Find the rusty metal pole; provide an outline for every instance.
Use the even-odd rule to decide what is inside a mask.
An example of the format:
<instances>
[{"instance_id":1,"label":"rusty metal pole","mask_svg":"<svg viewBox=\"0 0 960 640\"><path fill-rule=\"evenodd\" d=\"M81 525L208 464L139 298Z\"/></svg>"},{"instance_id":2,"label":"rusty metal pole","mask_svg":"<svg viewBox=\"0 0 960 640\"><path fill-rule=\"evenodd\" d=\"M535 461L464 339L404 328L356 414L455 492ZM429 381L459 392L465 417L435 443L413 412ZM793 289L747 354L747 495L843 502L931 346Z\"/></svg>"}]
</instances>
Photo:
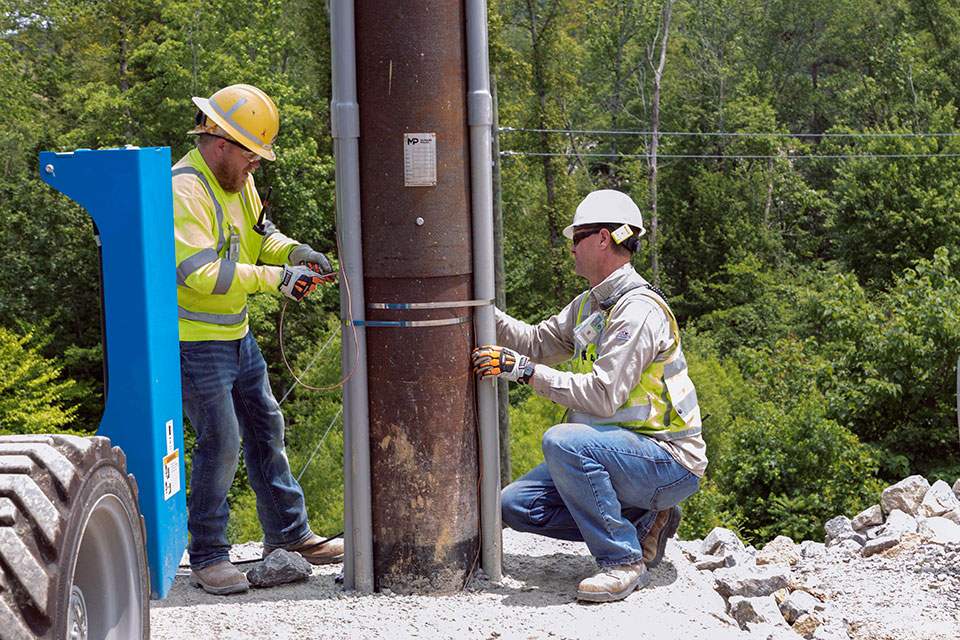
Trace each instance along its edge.
<instances>
[{"instance_id":1,"label":"rusty metal pole","mask_svg":"<svg viewBox=\"0 0 960 640\"><path fill-rule=\"evenodd\" d=\"M365 298L367 302L367 335L374 572L375 588L407 592L452 592L461 588L478 557L478 439L474 381L468 357L474 344L470 198L466 113L464 14L461 2L356 0L356 20L358 100L361 114L359 148Z\"/></svg>"}]
</instances>

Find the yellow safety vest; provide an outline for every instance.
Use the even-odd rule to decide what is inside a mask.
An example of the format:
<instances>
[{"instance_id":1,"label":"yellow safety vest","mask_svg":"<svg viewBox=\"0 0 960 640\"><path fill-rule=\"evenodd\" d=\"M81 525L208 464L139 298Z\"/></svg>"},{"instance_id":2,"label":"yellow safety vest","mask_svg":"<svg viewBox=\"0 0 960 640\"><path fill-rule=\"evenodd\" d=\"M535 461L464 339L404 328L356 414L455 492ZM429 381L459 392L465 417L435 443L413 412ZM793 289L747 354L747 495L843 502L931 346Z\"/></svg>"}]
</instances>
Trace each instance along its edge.
<instances>
[{"instance_id":1,"label":"yellow safety vest","mask_svg":"<svg viewBox=\"0 0 960 640\"><path fill-rule=\"evenodd\" d=\"M578 343L573 361L575 370L581 373L591 373L597 356L597 347L608 324L610 314L627 292L638 288L641 294L657 303L664 311L669 320L674 345L665 360L651 363L644 371L638 384L630 393L623 405L610 418L571 410L566 418L570 422L601 425L612 424L663 440L672 440L701 434L701 416L695 388L688 374L687 365L681 348L678 323L665 301L644 285L636 285L619 293L619 297L606 309L602 311L602 327L593 341L583 348ZM583 322L588 296L584 295L578 310L577 326Z\"/></svg>"},{"instance_id":2,"label":"yellow safety vest","mask_svg":"<svg viewBox=\"0 0 960 640\"><path fill-rule=\"evenodd\" d=\"M177 266L179 334L182 341L241 339L248 332L247 294L261 292L278 293L277 288L282 271L278 267L258 265L258 261L275 265L285 263L290 252L298 244L269 226L264 237L253 230L262 206L252 179L248 179L240 193L227 193L222 189L197 148L193 149L173 167L174 225Z\"/></svg>"}]
</instances>

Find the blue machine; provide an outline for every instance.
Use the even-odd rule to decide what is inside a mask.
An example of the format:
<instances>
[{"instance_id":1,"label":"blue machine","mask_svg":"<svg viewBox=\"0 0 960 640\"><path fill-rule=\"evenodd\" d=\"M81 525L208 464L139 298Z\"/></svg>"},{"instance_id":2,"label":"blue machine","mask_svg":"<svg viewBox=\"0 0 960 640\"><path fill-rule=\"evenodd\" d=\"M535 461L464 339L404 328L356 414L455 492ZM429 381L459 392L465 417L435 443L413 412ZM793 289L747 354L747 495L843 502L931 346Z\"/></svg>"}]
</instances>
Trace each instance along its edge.
<instances>
[{"instance_id":1,"label":"blue machine","mask_svg":"<svg viewBox=\"0 0 960 640\"><path fill-rule=\"evenodd\" d=\"M109 437L126 455L128 472L135 474L139 490L139 506L146 525L146 542L152 598L162 598L168 595L187 541L183 431L180 375L170 151L169 147L80 150L70 153L41 152L39 158L42 180L80 204L91 216L100 236L107 392L105 410L97 434Z\"/></svg>"}]
</instances>

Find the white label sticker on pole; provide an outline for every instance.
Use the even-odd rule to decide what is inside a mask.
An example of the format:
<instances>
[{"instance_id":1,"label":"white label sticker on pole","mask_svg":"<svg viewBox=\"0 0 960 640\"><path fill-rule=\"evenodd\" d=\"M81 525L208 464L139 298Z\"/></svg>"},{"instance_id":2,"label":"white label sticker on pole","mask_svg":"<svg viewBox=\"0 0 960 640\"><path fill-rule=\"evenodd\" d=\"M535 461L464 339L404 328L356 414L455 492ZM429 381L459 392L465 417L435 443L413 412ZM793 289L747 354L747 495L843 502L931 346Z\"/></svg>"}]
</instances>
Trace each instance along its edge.
<instances>
[{"instance_id":1,"label":"white label sticker on pole","mask_svg":"<svg viewBox=\"0 0 960 640\"><path fill-rule=\"evenodd\" d=\"M437 182L436 159L436 133L403 133L404 187L425 187L436 186Z\"/></svg>"},{"instance_id":2,"label":"white label sticker on pole","mask_svg":"<svg viewBox=\"0 0 960 640\"><path fill-rule=\"evenodd\" d=\"M164 500L168 499L180 490L179 463L179 451L175 450L163 459L163 480Z\"/></svg>"},{"instance_id":3,"label":"white label sticker on pole","mask_svg":"<svg viewBox=\"0 0 960 640\"><path fill-rule=\"evenodd\" d=\"M168 455L173 452L175 447L174 440L173 420L168 420L165 425L166 439L166 452Z\"/></svg>"}]
</instances>

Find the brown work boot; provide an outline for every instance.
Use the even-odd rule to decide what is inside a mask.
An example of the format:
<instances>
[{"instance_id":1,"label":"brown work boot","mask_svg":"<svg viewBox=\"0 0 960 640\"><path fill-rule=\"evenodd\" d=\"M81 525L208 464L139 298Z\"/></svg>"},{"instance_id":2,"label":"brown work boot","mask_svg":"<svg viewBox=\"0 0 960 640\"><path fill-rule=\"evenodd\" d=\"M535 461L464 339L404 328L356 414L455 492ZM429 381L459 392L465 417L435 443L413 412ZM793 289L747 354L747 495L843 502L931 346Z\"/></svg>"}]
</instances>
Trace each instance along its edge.
<instances>
[{"instance_id":1,"label":"brown work boot","mask_svg":"<svg viewBox=\"0 0 960 640\"><path fill-rule=\"evenodd\" d=\"M287 551L298 553L310 563L316 565L338 563L343 561L344 553L344 544L343 539L337 538L326 541L314 533L309 539L298 545L283 548ZM264 558L279 547L264 546L262 554Z\"/></svg>"},{"instance_id":2,"label":"brown work boot","mask_svg":"<svg viewBox=\"0 0 960 640\"><path fill-rule=\"evenodd\" d=\"M198 588L203 588L206 592L217 595L224 595L243 592L248 590L249 584L245 574L241 572L229 561L225 560L201 569L191 570L191 583Z\"/></svg>"},{"instance_id":3,"label":"brown work boot","mask_svg":"<svg viewBox=\"0 0 960 640\"><path fill-rule=\"evenodd\" d=\"M649 578L643 561L636 563L612 566L604 568L598 573L581 581L578 588L577 595L579 600L598 602L606 602L620 600L626 597L636 588L642 588L648 584Z\"/></svg>"},{"instance_id":4,"label":"brown work boot","mask_svg":"<svg viewBox=\"0 0 960 640\"><path fill-rule=\"evenodd\" d=\"M682 517L682 511L679 504L669 509L658 512L651 530L641 542L643 553L643 560L648 568L654 568L660 563L663 557L667 540L673 536L676 532Z\"/></svg>"}]
</instances>

